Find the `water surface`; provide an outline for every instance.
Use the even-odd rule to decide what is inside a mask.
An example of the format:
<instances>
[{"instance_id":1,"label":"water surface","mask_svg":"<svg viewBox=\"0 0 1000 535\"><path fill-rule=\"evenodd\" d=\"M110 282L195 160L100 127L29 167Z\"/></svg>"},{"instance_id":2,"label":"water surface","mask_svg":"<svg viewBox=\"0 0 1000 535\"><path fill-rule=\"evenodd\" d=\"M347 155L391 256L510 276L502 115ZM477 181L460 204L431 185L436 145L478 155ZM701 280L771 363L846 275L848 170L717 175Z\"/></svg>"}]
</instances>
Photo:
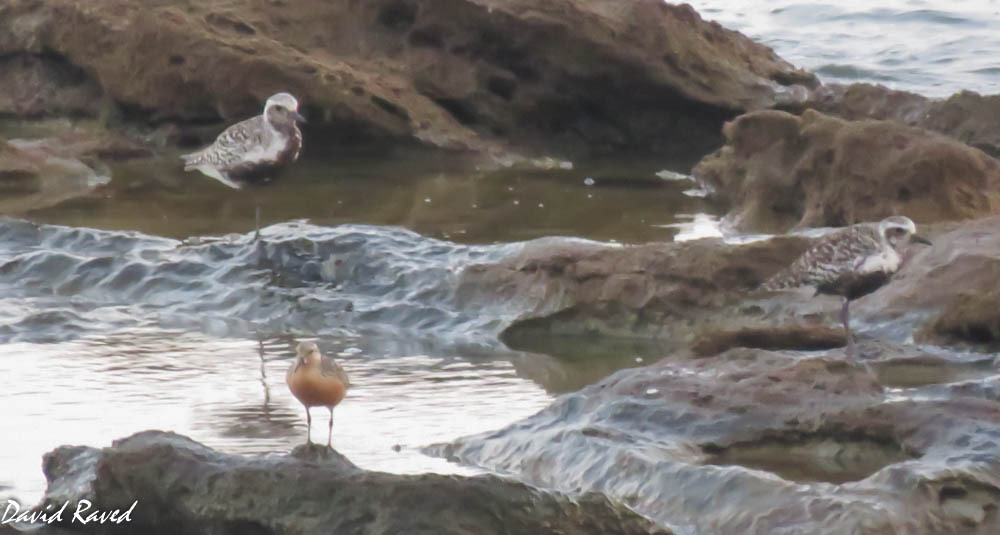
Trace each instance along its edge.
<instances>
[{"instance_id":1,"label":"water surface","mask_svg":"<svg viewBox=\"0 0 1000 535\"><path fill-rule=\"evenodd\" d=\"M683 193L693 185L685 179L656 177L657 163L601 162L566 169L478 167L426 157L340 160L333 164L307 159L276 186L236 192L198 175L180 173L170 156L113 166L113 182L88 196L20 218L0 219L0 363L7 371L0 401L13 409L0 426L8 440L0 453L0 483L21 500L34 503L44 490L40 455L62 444L108 445L111 440L150 428L173 430L226 452L265 455L285 453L306 439L304 410L286 389L283 376L299 340L316 340L325 354L336 356L350 375L354 386L335 414L334 446L361 467L398 473L476 471L421 454L420 447L504 426L537 412L559 393L573 391L623 367L642 365L644 359L613 345L588 344L588 353L510 349L497 338L501 329L524 310L523 302L456 295L464 266L496 261L517 251L527 239L564 235L614 241L667 240L680 233L695 236L716 229L704 199ZM314 408L313 440L325 443L328 412ZM256 204L262 206L264 226L260 242L251 239Z\"/></svg>"},{"instance_id":2,"label":"water surface","mask_svg":"<svg viewBox=\"0 0 1000 535\"><path fill-rule=\"evenodd\" d=\"M174 155L112 166L113 181L87 196L16 219L0 219L0 365L5 371L0 403L9 408L0 424L0 490L33 503L44 489L40 455L61 444L108 445L113 439L150 428L173 430L227 452L268 455L285 453L305 439L304 412L284 386L284 373L298 340L313 340L341 361L355 385L336 413L333 445L361 467L398 472L475 472L419 453L420 447L502 427L535 413L560 393L574 391L622 367L645 365L664 353L657 343L557 339L499 342L498 332L523 310L523 302L481 299L469 302L454 295L464 265L495 261L518 250L524 241L553 235L626 243L717 236L720 210L697 195L688 181L658 172L665 168L684 172L701 154L685 162L607 161L511 168L448 157L400 153L374 159L307 148L304 159L277 186L236 192L194 173L182 173ZM916 1L795 3L693 1L703 14L775 47L779 54L830 81L873 81L938 97L963 89L999 93L1000 2L992 0L937 5ZM266 227L261 243L249 240L258 204ZM312 439L325 441L326 411L316 409Z\"/></svg>"},{"instance_id":3,"label":"water surface","mask_svg":"<svg viewBox=\"0 0 1000 535\"><path fill-rule=\"evenodd\" d=\"M693 0L689 2L707 20L715 20L726 27L740 31L753 39L771 46L781 56L795 65L816 72L823 81L844 83L863 82L876 83L933 97L943 97L965 89L989 95L1000 91L1000 0L967 0L959 2L935 2L928 0L834 0L808 2L794 1L764 2L753 0Z\"/></svg>"}]
</instances>

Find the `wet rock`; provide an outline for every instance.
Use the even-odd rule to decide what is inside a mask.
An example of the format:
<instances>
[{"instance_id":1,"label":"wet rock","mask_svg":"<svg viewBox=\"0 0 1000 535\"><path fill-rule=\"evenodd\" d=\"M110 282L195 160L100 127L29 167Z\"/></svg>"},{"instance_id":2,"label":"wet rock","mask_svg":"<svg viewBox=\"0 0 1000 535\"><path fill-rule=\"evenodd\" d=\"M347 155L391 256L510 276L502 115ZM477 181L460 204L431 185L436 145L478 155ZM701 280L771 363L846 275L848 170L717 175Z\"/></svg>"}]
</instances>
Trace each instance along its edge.
<instances>
[{"instance_id":1,"label":"wet rock","mask_svg":"<svg viewBox=\"0 0 1000 535\"><path fill-rule=\"evenodd\" d=\"M738 309L744 295L794 259L808 246L808 238L783 237L771 240L736 246L714 239L617 247L576 240L546 239L532 241L519 252L497 263L470 266L462 274L456 292L462 300L484 302L519 300L524 311L504 333L504 337L529 337L534 333L655 338L691 342L699 327L719 328L720 313L733 320L728 324L736 328L748 323L759 324L760 309Z\"/></svg>"},{"instance_id":2,"label":"wet rock","mask_svg":"<svg viewBox=\"0 0 1000 535\"><path fill-rule=\"evenodd\" d=\"M45 455L44 470L50 483L43 504L86 499L102 510L127 509L137 500L130 522L122 525L122 532L138 533L464 533L670 533L596 493L579 496L574 500L493 476L398 475L362 470L338 453L317 445L297 447L290 455L253 458L222 454L180 435L149 430L118 441L104 449L64 446ZM88 531L78 524L67 524L64 529Z\"/></svg>"},{"instance_id":3,"label":"wet rock","mask_svg":"<svg viewBox=\"0 0 1000 535\"><path fill-rule=\"evenodd\" d=\"M861 221L875 221L892 214L905 214L919 223L982 217L1000 212L1000 163L987 154L941 135L890 121L844 121L809 109L800 117L777 111L754 112L738 117L724 127L727 145L700 161L692 175L713 188L718 196L730 204L729 221L742 230L779 232L794 228L849 225Z\"/></svg>"},{"instance_id":4,"label":"wet rock","mask_svg":"<svg viewBox=\"0 0 1000 535\"><path fill-rule=\"evenodd\" d=\"M24 145L13 142L0 141L0 187L3 191L3 199L0 203L0 213L8 215L22 214L33 210L55 205L67 200L87 194L96 187L107 182L110 178L75 158L60 157L37 145L29 144Z\"/></svg>"},{"instance_id":5,"label":"wet rock","mask_svg":"<svg viewBox=\"0 0 1000 535\"><path fill-rule=\"evenodd\" d=\"M909 258L890 283L875 293L858 300L852 306L852 312L872 327L871 334L896 339L903 339L917 333L922 341L946 343L955 342L989 342L975 338L983 333L977 325L988 326L995 315L988 305L977 299L970 301L968 295L995 296L996 281L1000 270L1000 217L991 217L946 227L939 231L930 230L934 246L913 250L917 253Z\"/></svg>"},{"instance_id":6,"label":"wet rock","mask_svg":"<svg viewBox=\"0 0 1000 535\"><path fill-rule=\"evenodd\" d=\"M811 108L849 120L873 119L897 121L907 125L916 126L951 137L996 157L1000 156L1000 95L983 96L971 91L963 91L945 99L932 99L913 93L890 89L885 86L859 83L850 85L832 84L823 86L810 93L810 98L794 108L800 110Z\"/></svg>"},{"instance_id":7,"label":"wet rock","mask_svg":"<svg viewBox=\"0 0 1000 535\"><path fill-rule=\"evenodd\" d=\"M51 55L21 53L0 56L0 86L3 90L0 94L0 115L20 117L65 116L97 117L101 113L102 93L99 85L79 68L72 65L64 58Z\"/></svg>"},{"instance_id":8,"label":"wet rock","mask_svg":"<svg viewBox=\"0 0 1000 535\"><path fill-rule=\"evenodd\" d=\"M717 331L711 330L701 333L693 345L694 354L705 356L715 355L735 347L767 349L799 349L806 350L829 349L844 346L846 342L846 335L843 329L824 326L802 326L795 325L766 328L746 328L730 331Z\"/></svg>"},{"instance_id":9,"label":"wet rock","mask_svg":"<svg viewBox=\"0 0 1000 535\"><path fill-rule=\"evenodd\" d=\"M934 102L926 120L920 125L925 128L951 136L965 143L978 148L996 157L1000 157L1000 95L983 96L971 91L962 91L943 101Z\"/></svg>"},{"instance_id":10,"label":"wet rock","mask_svg":"<svg viewBox=\"0 0 1000 535\"><path fill-rule=\"evenodd\" d=\"M713 357L696 359L679 353L647 367L623 370L579 392L560 397L548 409L504 429L432 447L430 451L456 461L510 473L532 484L555 489L600 490L627 503L637 510L682 531L719 534L774 533L988 534L1000 530L1000 448L1000 402L977 394L996 391L1000 378L993 369L981 369L980 381L993 387L966 387L962 396L927 395L924 389L889 394L859 365L851 365L841 349L812 353L733 349ZM863 343L859 353L879 377L902 370L905 365L940 361L961 366L965 356L951 353L929 353L916 347Z\"/></svg>"},{"instance_id":11,"label":"wet rock","mask_svg":"<svg viewBox=\"0 0 1000 535\"><path fill-rule=\"evenodd\" d=\"M545 345L544 339L553 335L618 337L625 339L657 339L675 349L693 348L699 355L711 355L732 347L811 350L838 347L846 341L838 317L842 302L838 296L815 295L814 289L773 292L758 291L757 287L799 256L820 234L811 231L810 235L789 235L743 244L732 244L716 239L620 247L577 240L553 239L535 240L498 262L473 264L461 273L455 293L460 303L484 304L515 303L520 311L501 335L507 345L520 350L558 354L558 350ZM962 295L980 295L975 313L963 311L962 320L942 323L940 328L965 338L918 336L919 340L946 344L975 342L994 328L995 315L990 305L1000 267L1000 216L965 222L927 226L922 232L932 237L933 247L914 245L904 249L904 265L886 286L851 303L852 327L859 337L908 342L948 308L961 306Z\"/></svg>"},{"instance_id":12,"label":"wet rock","mask_svg":"<svg viewBox=\"0 0 1000 535\"><path fill-rule=\"evenodd\" d=\"M12 139L7 142L21 149L40 154L47 154L90 161L116 162L151 156L152 152L149 147L118 133L98 127L74 126L69 121L57 121L47 127L53 130L51 135L39 138L27 139Z\"/></svg>"},{"instance_id":13,"label":"wet rock","mask_svg":"<svg viewBox=\"0 0 1000 535\"><path fill-rule=\"evenodd\" d=\"M0 140L0 189L3 193L0 203L0 214L17 215L60 204L65 201L86 195L110 181L112 173L105 162L124 160L151 155L147 148L124 137L102 129L74 129L67 124L67 129L51 137L31 139L12 139L5 141Z\"/></svg>"},{"instance_id":14,"label":"wet rock","mask_svg":"<svg viewBox=\"0 0 1000 535\"><path fill-rule=\"evenodd\" d=\"M718 146L718 125L733 112L801 101L816 79L777 57L771 49L702 19L692 8L650 0L622 3L605 0L562 0L541 4L519 0L466 0L445 3L422 0L382 0L359 3L332 3L321 0L264 3L247 1L172 2L153 6L133 0L101 0L84 5L66 0L16 0L0 6L0 55L49 54L69 61L135 119L219 125L259 113L262 100L280 88L302 97L312 139L342 142L388 138L459 150L504 151L509 144L528 151L647 149L683 153Z\"/></svg>"},{"instance_id":15,"label":"wet rock","mask_svg":"<svg viewBox=\"0 0 1000 535\"><path fill-rule=\"evenodd\" d=\"M926 324L916 338L921 341L941 345L955 345L964 343L990 350L1000 349L1000 290L995 288L985 293L963 293L957 296L937 317Z\"/></svg>"}]
</instances>

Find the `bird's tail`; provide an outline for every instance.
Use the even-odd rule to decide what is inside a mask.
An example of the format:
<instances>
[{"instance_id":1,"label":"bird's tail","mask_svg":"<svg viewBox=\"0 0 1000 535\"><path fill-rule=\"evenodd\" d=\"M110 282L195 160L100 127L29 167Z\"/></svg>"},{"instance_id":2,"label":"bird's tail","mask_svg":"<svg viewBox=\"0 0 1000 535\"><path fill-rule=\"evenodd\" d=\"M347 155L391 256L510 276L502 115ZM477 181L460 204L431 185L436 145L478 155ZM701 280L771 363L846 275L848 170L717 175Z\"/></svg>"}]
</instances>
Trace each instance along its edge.
<instances>
[{"instance_id":1,"label":"bird's tail","mask_svg":"<svg viewBox=\"0 0 1000 535\"><path fill-rule=\"evenodd\" d=\"M809 284L800 275L795 273L794 270L786 268L773 276L761 284L758 289L762 291L771 291L786 290Z\"/></svg>"},{"instance_id":2,"label":"bird's tail","mask_svg":"<svg viewBox=\"0 0 1000 535\"><path fill-rule=\"evenodd\" d=\"M181 155L180 158L184 163L184 170L188 171L196 169L202 162L203 151L197 151L197 152L186 154Z\"/></svg>"}]
</instances>

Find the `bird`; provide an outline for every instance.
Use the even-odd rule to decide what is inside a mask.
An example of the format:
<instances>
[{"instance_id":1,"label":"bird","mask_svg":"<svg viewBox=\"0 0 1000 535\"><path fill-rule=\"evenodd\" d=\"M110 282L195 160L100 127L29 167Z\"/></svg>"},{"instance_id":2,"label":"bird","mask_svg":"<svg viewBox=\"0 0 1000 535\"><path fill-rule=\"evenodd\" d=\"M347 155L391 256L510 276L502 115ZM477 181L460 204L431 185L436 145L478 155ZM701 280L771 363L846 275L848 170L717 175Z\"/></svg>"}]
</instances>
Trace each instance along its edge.
<instances>
[{"instance_id":1,"label":"bird","mask_svg":"<svg viewBox=\"0 0 1000 535\"><path fill-rule=\"evenodd\" d=\"M879 222L858 223L823 237L808 249L791 264L761 285L762 290L771 291L811 286L816 288L816 295L822 294L843 296L843 302L840 316L847 338L847 355L854 359L854 342L849 319L849 305L851 301L873 292L888 282L900 268L902 263L901 247L910 242L932 245L931 241L916 234L916 224L906 216L890 216Z\"/></svg>"},{"instance_id":2,"label":"bird","mask_svg":"<svg viewBox=\"0 0 1000 535\"><path fill-rule=\"evenodd\" d=\"M286 374L286 382L292 394L305 407L307 418L307 443L311 443L311 417L309 409L316 406L326 406L330 412L328 440L327 446L332 448L333 409L344 399L347 389L351 386L346 371L332 358L323 356L314 342L303 342L297 345L295 360L290 365Z\"/></svg>"},{"instance_id":3,"label":"bird","mask_svg":"<svg viewBox=\"0 0 1000 535\"><path fill-rule=\"evenodd\" d=\"M304 123L305 119L298 111L299 103L293 95L287 92L280 92L268 97L262 114L232 125L222 132L211 145L195 152L181 155L185 171L196 170L234 189L240 189L246 185L260 185L274 181L280 172L298 159L302 146L302 135L297 123ZM259 238L260 220L260 207L259 202L255 208L256 231L255 239Z\"/></svg>"}]
</instances>

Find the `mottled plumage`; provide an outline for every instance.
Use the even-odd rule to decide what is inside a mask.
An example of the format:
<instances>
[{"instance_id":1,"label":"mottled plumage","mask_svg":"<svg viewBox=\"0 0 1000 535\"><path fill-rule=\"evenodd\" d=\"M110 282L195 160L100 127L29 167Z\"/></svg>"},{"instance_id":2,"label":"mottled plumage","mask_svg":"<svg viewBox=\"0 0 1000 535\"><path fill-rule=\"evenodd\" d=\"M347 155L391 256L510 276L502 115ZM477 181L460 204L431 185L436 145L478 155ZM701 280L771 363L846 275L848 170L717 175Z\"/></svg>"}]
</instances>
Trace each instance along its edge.
<instances>
[{"instance_id":1,"label":"mottled plumage","mask_svg":"<svg viewBox=\"0 0 1000 535\"><path fill-rule=\"evenodd\" d=\"M332 443L333 410L343 399L350 384L347 374L342 367L331 358L321 355L315 343L300 343L297 348L297 356L287 370L286 381L292 393L305 407L309 429L311 430L311 416L308 409L314 406L326 406L330 412L328 446Z\"/></svg>"},{"instance_id":2,"label":"mottled plumage","mask_svg":"<svg viewBox=\"0 0 1000 535\"><path fill-rule=\"evenodd\" d=\"M764 284L762 289L773 290L812 286L820 293L840 295L853 299L877 289L872 283L866 283L867 279L877 279L873 283L887 282L887 276L898 269L900 261L899 253L879 236L879 223L861 223L826 236L810 248L789 266Z\"/></svg>"},{"instance_id":3,"label":"mottled plumage","mask_svg":"<svg viewBox=\"0 0 1000 535\"><path fill-rule=\"evenodd\" d=\"M811 286L819 293L844 296L841 318L848 336L849 352L853 352L853 340L849 325L849 302L874 291L888 282L891 277L901 267L902 259L899 249L906 243L913 241L930 245L929 241L915 234L917 226L909 219L902 216L892 216L878 223L860 223L823 237L790 265L762 285L762 290L777 290Z\"/></svg>"},{"instance_id":4,"label":"mottled plumage","mask_svg":"<svg viewBox=\"0 0 1000 535\"><path fill-rule=\"evenodd\" d=\"M211 145L199 151L181 156L184 161L186 171L197 170L233 188L239 188L246 184L264 183L274 179L279 171L297 160L302 146L302 136L295 121L303 121L297 110L298 102L290 93L278 93L268 99L262 114L235 124L223 131Z\"/></svg>"}]
</instances>

